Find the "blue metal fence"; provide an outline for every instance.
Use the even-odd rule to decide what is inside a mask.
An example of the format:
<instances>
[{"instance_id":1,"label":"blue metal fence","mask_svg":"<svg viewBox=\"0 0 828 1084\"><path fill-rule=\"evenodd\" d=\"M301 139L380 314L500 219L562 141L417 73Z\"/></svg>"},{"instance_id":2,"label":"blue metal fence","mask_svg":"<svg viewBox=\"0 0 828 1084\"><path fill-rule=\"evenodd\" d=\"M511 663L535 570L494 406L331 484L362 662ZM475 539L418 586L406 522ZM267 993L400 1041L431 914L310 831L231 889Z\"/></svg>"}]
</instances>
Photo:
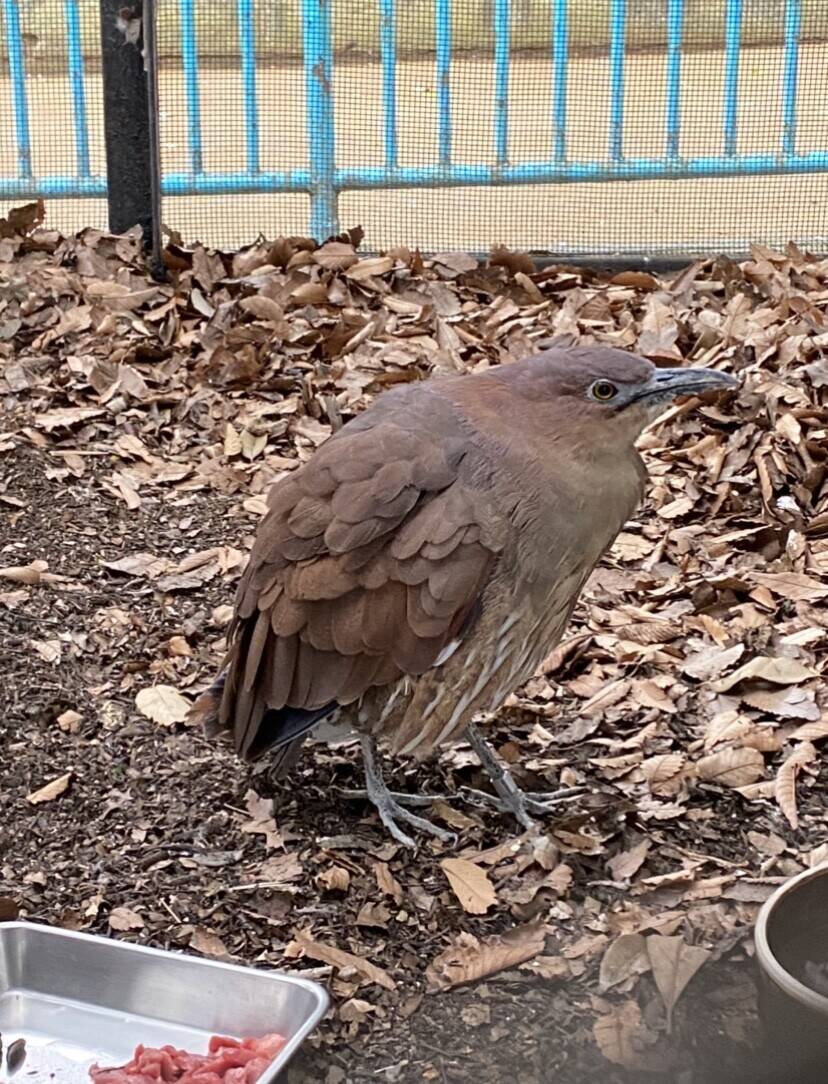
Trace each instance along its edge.
<instances>
[{"instance_id":1,"label":"blue metal fence","mask_svg":"<svg viewBox=\"0 0 828 1084\"><path fill-rule=\"evenodd\" d=\"M760 153L738 153L740 61L744 17L743 0L725 0L722 153L682 156L681 82L686 0L665 0L667 40L663 154L656 156L628 156L625 152L625 95L628 25L631 0L610 0L607 156L582 159L569 153L568 103L570 54L570 12L567 0L550 0L549 41L550 117L537 120L550 126L550 155L542 160L513 161L510 155L511 0L492 0L494 49L493 162L458 162L453 154L452 109L452 0L435 0L435 123L437 153L434 161L415 166L400 165L398 149L397 0L378 0L384 154L379 164L337 165L333 94L332 0L301 0L308 149L308 160L304 168L281 170L277 161L261 161L254 0L237 0L238 39L244 107L246 168L222 173L206 169L203 150L195 0L179 0L181 51L187 113L188 169L162 176L162 194L308 193L311 202L310 231L318 239L338 232L337 197L345 190L564 183L807 173L828 170L828 148L802 153L797 150L797 103L802 0L786 0L781 11L783 41L778 148ZM72 95L76 169L72 175L53 175L32 160L25 52L20 17L21 0L2 0L17 156L16 171L0 177L0 199L105 196L106 180L91 173L84 65L79 28L78 0L64 0L67 56Z\"/></svg>"}]
</instances>

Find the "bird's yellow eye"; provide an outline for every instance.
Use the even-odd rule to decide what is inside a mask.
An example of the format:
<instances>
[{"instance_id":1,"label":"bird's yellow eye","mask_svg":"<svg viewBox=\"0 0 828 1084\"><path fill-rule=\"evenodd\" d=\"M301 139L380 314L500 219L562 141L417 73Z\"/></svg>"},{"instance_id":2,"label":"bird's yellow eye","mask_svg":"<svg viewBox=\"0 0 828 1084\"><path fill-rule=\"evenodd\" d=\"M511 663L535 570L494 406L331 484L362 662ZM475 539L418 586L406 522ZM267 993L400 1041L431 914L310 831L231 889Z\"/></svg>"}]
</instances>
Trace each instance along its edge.
<instances>
[{"instance_id":1,"label":"bird's yellow eye","mask_svg":"<svg viewBox=\"0 0 828 1084\"><path fill-rule=\"evenodd\" d=\"M611 400L618 394L618 389L612 382L605 380L599 380L594 382L590 389L590 393L593 398L601 402L606 402Z\"/></svg>"}]
</instances>

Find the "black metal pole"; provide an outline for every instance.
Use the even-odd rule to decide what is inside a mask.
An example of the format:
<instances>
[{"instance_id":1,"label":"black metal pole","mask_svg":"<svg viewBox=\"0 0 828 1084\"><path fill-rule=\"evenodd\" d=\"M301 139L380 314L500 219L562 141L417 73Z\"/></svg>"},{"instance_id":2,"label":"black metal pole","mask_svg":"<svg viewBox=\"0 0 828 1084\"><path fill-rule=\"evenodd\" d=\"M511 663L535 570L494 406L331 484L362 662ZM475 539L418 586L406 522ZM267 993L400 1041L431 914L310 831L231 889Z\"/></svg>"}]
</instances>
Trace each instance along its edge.
<instances>
[{"instance_id":1,"label":"black metal pole","mask_svg":"<svg viewBox=\"0 0 828 1084\"><path fill-rule=\"evenodd\" d=\"M150 244L151 252L150 272L155 280L162 281L167 278L163 258L161 227L162 204L161 199L161 174L158 83L156 20L156 0L144 0L144 58L147 77L152 219Z\"/></svg>"},{"instance_id":2,"label":"black metal pole","mask_svg":"<svg viewBox=\"0 0 828 1084\"><path fill-rule=\"evenodd\" d=\"M109 226L112 232L121 233L138 224L142 227L145 244L151 248L153 239L153 181L151 141L149 80L144 61L144 0L100 0L103 93L108 193Z\"/></svg>"}]
</instances>

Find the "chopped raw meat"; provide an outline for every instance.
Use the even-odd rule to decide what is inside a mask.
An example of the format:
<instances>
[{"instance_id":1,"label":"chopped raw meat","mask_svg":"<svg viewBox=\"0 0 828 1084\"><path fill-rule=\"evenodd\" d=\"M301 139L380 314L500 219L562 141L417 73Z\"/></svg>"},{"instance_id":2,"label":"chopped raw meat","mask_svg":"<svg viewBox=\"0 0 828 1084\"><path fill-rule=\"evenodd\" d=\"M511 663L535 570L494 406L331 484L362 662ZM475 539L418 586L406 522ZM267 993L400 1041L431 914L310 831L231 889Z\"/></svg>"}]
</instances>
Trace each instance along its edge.
<instances>
[{"instance_id":1,"label":"chopped raw meat","mask_svg":"<svg viewBox=\"0 0 828 1084\"><path fill-rule=\"evenodd\" d=\"M286 1042L283 1036L274 1033L255 1039L238 1040L214 1035L210 1040L207 1055L196 1054L167 1045L160 1048L137 1046L131 1062L123 1066L109 1068L91 1067L89 1073L93 1084L255 1084Z\"/></svg>"}]
</instances>

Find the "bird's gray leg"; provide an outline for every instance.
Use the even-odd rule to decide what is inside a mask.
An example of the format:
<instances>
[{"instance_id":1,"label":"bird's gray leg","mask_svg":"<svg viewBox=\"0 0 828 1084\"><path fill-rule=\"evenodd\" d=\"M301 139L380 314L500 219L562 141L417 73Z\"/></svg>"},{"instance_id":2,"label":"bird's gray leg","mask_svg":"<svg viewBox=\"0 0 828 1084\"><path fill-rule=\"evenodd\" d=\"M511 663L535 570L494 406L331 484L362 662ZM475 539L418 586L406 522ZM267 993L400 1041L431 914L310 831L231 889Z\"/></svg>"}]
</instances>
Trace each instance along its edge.
<instances>
[{"instance_id":1,"label":"bird's gray leg","mask_svg":"<svg viewBox=\"0 0 828 1084\"><path fill-rule=\"evenodd\" d=\"M399 828L397 821L402 821L420 830L433 835L445 842L450 843L456 842L456 835L405 809L396 796L389 791L384 781L379 763L376 741L371 735L362 735L361 742L365 771L367 796L376 808L383 823L395 840L408 847L416 847L415 841Z\"/></svg>"},{"instance_id":2,"label":"bird's gray leg","mask_svg":"<svg viewBox=\"0 0 828 1084\"><path fill-rule=\"evenodd\" d=\"M483 792L474 791L470 792L487 801L493 802L500 808L512 813L523 828L528 830L534 827L535 823L530 813L542 814L550 812L553 806L583 793L584 787L566 788L540 799L529 796L515 782L506 766L497 756L491 746L483 737L475 725L471 722L467 727L466 734L470 744L490 778L500 800L499 802Z\"/></svg>"}]
</instances>

